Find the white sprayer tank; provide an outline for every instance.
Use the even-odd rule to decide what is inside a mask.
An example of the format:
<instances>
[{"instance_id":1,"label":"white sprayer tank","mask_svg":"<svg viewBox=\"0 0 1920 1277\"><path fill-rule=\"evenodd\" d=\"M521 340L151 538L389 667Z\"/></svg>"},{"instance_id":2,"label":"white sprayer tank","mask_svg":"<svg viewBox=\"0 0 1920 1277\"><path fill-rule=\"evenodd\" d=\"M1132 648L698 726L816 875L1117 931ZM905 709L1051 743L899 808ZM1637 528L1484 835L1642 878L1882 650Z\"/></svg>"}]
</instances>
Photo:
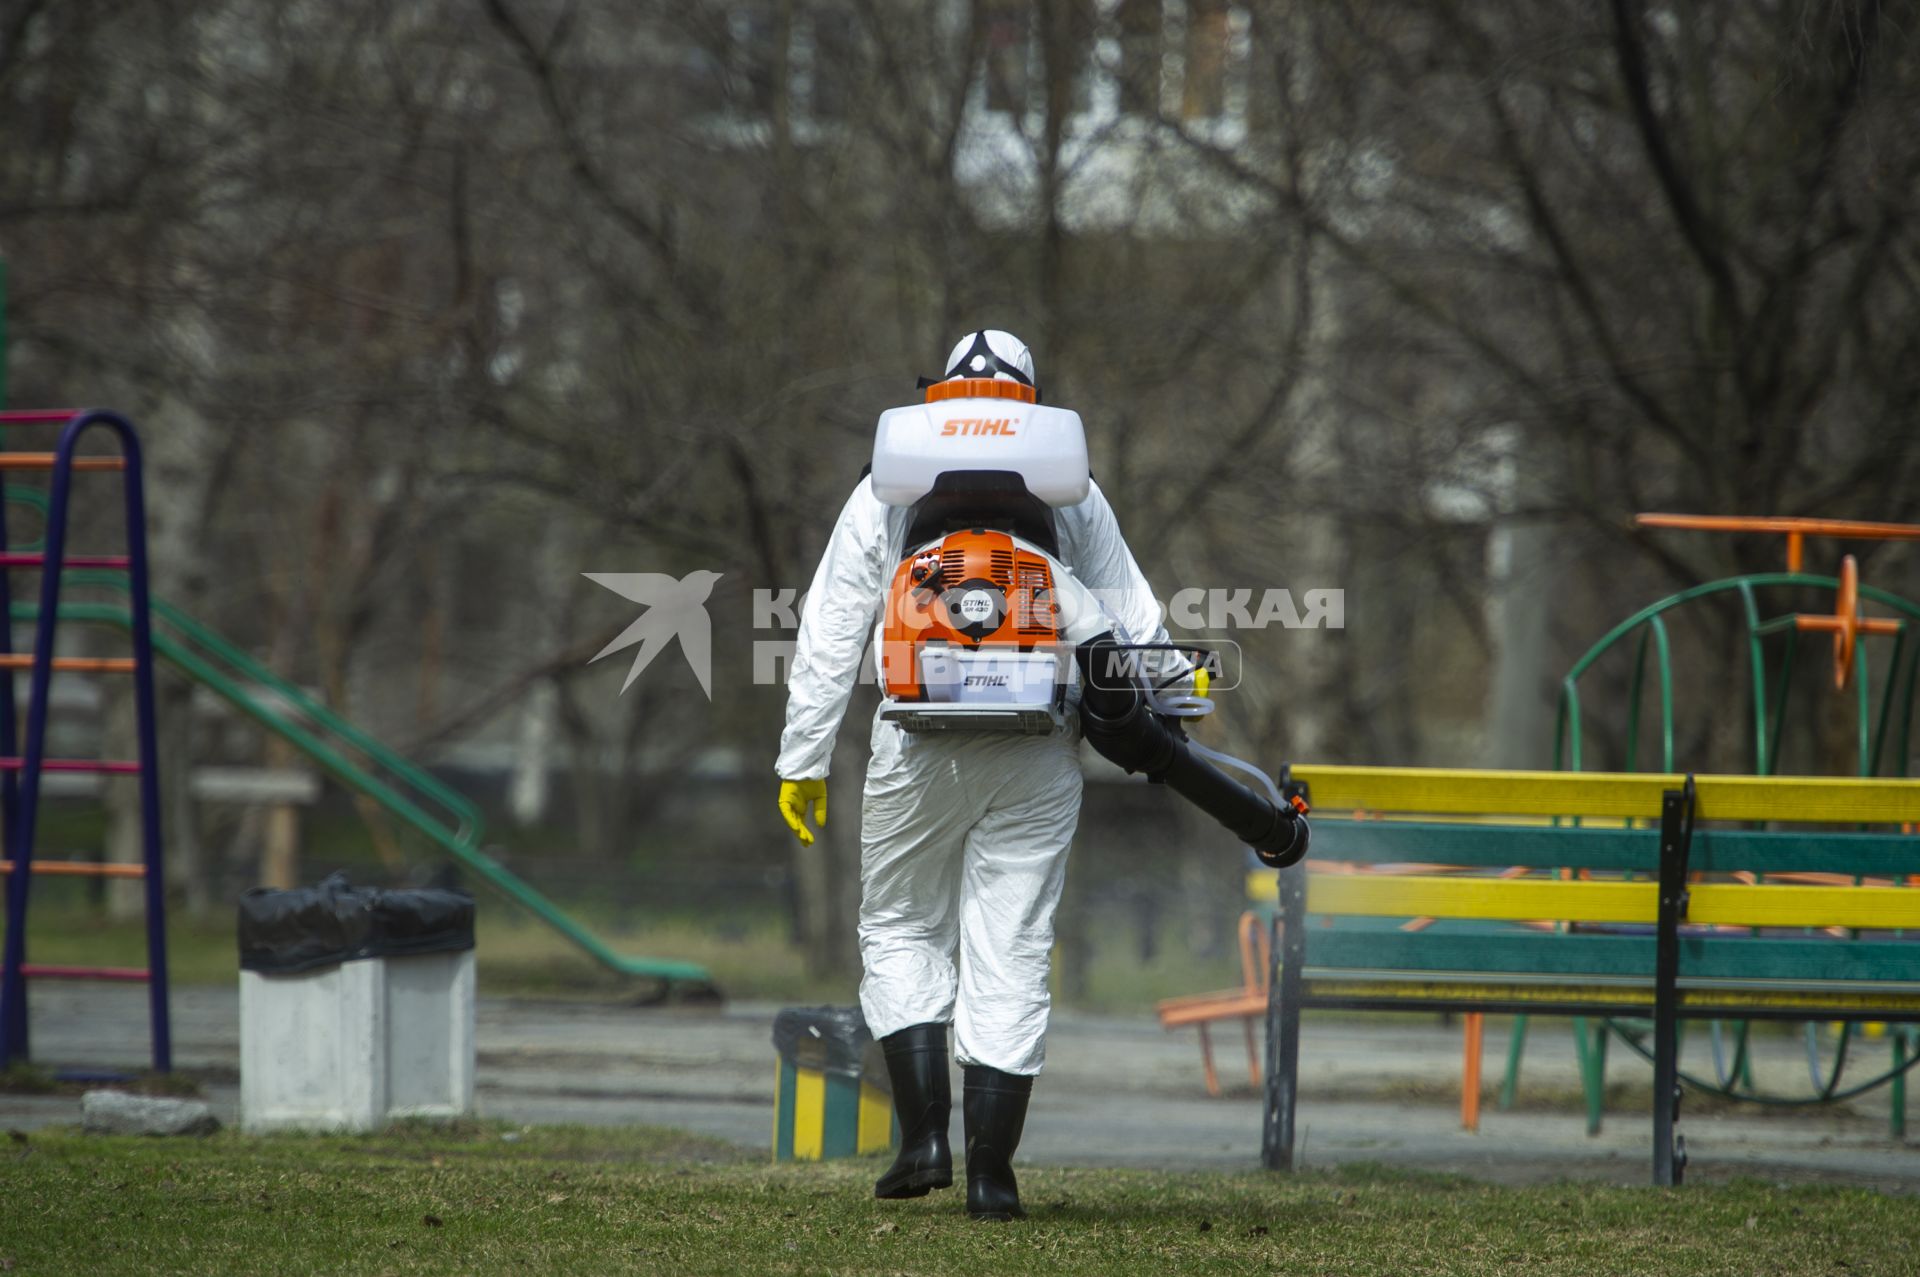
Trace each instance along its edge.
<instances>
[{"instance_id":1,"label":"white sprayer tank","mask_svg":"<svg viewBox=\"0 0 1920 1277\"><path fill-rule=\"evenodd\" d=\"M877 427L871 474L874 495L886 505L911 506L929 493L939 475L952 471L998 471L1018 474L1035 497L1052 508L1076 505L1089 496L1090 474L1084 431L1077 412L1005 398L954 398L890 409L881 415Z\"/></svg>"}]
</instances>

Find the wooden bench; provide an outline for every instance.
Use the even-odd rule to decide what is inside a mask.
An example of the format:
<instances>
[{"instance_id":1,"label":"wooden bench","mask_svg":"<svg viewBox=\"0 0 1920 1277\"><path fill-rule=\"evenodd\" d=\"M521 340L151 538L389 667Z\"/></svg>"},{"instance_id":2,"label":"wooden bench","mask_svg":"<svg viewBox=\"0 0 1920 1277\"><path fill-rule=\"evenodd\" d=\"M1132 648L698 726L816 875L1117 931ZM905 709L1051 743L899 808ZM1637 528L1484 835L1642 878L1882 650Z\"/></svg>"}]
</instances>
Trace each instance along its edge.
<instances>
[{"instance_id":1,"label":"wooden bench","mask_svg":"<svg viewBox=\"0 0 1920 1277\"><path fill-rule=\"evenodd\" d=\"M1901 930L1920 929L1919 840L1899 832L1762 832L1747 828L1696 828L1698 821L1897 827L1920 819L1920 781L1297 767L1285 779L1305 787L1316 813L1312 860L1277 874L1279 944L1268 1009L1269 1061L1263 1159L1273 1169L1292 1168L1301 1012L1306 1009L1641 1016L1654 1022L1654 1109L1653 1182L1678 1183L1686 1156L1672 1129L1679 1110L1678 1027L1681 1018L1920 1021L1920 938L1900 938ZM1812 885L1766 881L1770 875L1838 874L1890 885ZM1333 872L1330 862L1399 872ZM1409 864L1459 873L1404 872Z\"/></svg>"},{"instance_id":2,"label":"wooden bench","mask_svg":"<svg viewBox=\"0 0 1920 1277\"><path fill-rule=\"evenodd\" d=\"M1166 999L1157 1003L1157 1014L1164 1028L1196 1027L1199 1038L1205 1083L1208 1094L1217 1098L1221 1093L1214 1062L1209 1032L1211 1023L1236 1019L1243 1021L1248 1060L1249 1085L1258 1089L1261 1081L1260 1051L1256 1043L1254 1023L1265 1018L1268 1004L1268 974L1272 966L1269 936L1260 914L1249 910L1241 915L1237 929L1243 982L1238 988Z\"/></svg>"}]
</instances>

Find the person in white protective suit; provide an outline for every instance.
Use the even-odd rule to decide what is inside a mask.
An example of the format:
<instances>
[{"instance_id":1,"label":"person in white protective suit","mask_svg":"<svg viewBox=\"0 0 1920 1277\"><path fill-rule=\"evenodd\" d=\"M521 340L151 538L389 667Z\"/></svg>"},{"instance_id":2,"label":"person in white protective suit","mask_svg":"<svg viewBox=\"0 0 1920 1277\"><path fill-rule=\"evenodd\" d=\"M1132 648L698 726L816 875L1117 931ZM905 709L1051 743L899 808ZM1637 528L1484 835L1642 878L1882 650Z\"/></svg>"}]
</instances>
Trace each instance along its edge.
<instances>
[{"instance_id":1,"label":"person in white protective suit","mask_svg":"<svg viewBox=\"0 0 1920 1277\"><path fill-rule=\"evenodd\" d=\"M963 1105L969 1212L977 1218L1022 1217L1010 1161L1020 1137L1033 1080L1043 1064L1053 926L1082 798L1077 725L1070 715L1052 734L910 732L875 717L863 798L859 940L864 972L860 992L866 1022L884 1046L902 1135L900 1156L875 1187L881 1198L916 1197L952 1184L946 1027L951 1023L964 1079ZM805 601L790 676L788 712L777 765L782 814L803 844L813 839L803 819L809 807L822 825L831 749L894 568L906 551L907 509L883 505L863 478L841 511ZM1060 560L1111 609L1117 629L1141 642L1167 642L1158 606L1097 484L1080 504L1051 511ZM971 332L954 347L942 379L990 377L1033 385L1034 363L1026 345L1003 331Z\"/></svg>"}]
</instances>

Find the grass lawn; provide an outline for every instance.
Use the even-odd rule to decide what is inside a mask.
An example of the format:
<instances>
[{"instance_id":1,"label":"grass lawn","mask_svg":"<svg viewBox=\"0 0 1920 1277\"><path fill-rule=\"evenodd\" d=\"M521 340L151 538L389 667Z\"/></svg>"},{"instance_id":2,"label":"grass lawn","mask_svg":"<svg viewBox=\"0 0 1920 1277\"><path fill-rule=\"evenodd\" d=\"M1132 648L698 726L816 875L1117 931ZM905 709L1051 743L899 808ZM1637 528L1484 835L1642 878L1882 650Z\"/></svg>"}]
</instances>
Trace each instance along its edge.
<instances>
[{"instance_id":1,"label":"grass lawn","mask_svg":"<svg viewBox=\"0 0 1920 1277\"><path fill-rule=\"evenodd\" d=\"M878 1203L868 1196L876 1160L777 1168L687 1136L641 1129L505 1128L476 1124L449 1132L409 1126L371 1137L243 1137L229 1132L201 1141L160 1141L43 1133L0 1146L6 1202L0 1221L0 1271L15 1273L857 1273L972 1274L1279 1272L1294 1274L1901 1274L1920 1271L1920 1204L1860 1190L1739 1185L1667 1192L1555 1184L1513 1189L1364 1169L1293 1177L1028 1169L1022 1186L1033 1217L1021 1225L974 1224L965 1219L958 1188L914 1202Z\"/></svg>"}]
</instances>

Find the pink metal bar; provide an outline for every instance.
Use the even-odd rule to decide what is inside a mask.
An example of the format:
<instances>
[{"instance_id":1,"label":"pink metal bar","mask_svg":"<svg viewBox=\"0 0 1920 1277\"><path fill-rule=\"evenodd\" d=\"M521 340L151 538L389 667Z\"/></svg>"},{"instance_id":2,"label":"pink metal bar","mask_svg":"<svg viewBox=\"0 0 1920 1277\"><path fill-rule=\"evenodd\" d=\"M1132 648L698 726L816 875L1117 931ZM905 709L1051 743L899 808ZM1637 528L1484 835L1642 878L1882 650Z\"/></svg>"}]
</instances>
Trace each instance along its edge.
<instances>
[{"instance_id":1,"label":"pink metal bar","mask_svg":"<svg viewBox=\"0 0 1920 1277\"><path fill-rule=\"evenodd\" d=\"M124 555L66 555L63 564L68 568L126 568L129 564L129 557ZM38 567L44 565L45 556L37 552L0 552L0 567Z\"/></svg>"},{"instance_id":2,"label":"pink metal bar","mask_svg":"<svg viewBox=\"0 0 1920 1277\"><path fill-rule=\"evenodd\" d=\"M37 409L33 410L12 410L0 411L0 424L45 424L64 423L83 410L77 409Z\"/></svg>"},{"instance_id":3,"label":"pink metal bar","mask_svg":"<svg viewBox=\"0 0 1920 1277\"><path fill-rule=\"evenodd\" d=\"M29 978L145 982L149 979L149 970L142 968L110 967L95 968L65 965L23 964L20 971Z\"/></svg>"},{"instance_id":4,"label":"pink metal bar","mask_svg":"<svg viewBox=\"0 0 1920 1277\"><path fill-rule=\"evenodd\" d=\"M56 759L49 759L42 762L42 771L49 773L59 772L80 773L139 774L142 770L139 761ZM20 771L24 765L24 759L17 757L0 757L0 771Z\"/></svg>"}]
</instances>

